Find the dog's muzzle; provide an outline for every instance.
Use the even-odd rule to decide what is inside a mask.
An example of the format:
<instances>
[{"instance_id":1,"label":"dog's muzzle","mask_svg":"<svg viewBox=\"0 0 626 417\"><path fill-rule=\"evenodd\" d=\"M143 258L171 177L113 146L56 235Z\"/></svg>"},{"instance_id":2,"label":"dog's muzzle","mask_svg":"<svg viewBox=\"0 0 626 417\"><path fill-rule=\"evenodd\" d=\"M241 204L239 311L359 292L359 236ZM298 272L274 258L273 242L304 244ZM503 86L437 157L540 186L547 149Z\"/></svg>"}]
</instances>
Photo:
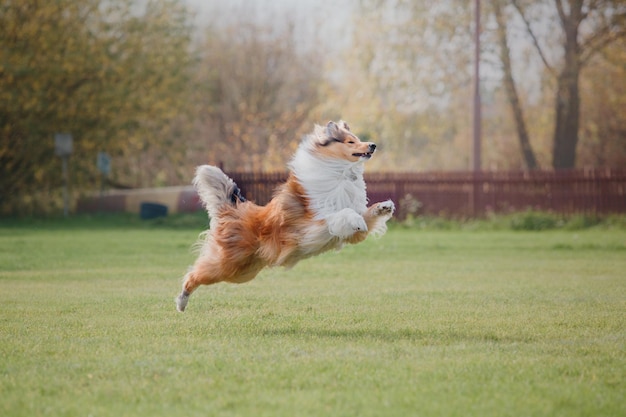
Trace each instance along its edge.
<instances>
[{"instance_id":1,"label":"dog's muzzle","mask_svg":"<svg viewBox=\"0 0 626 417\"><path fill-rule=\"evenodd\" d=\"M353 156L359 157L370 158L374 152L376 148L376 144L371 143L368 148L368 152L364 153L354 153Z\"/></svg>"}]
</instances>

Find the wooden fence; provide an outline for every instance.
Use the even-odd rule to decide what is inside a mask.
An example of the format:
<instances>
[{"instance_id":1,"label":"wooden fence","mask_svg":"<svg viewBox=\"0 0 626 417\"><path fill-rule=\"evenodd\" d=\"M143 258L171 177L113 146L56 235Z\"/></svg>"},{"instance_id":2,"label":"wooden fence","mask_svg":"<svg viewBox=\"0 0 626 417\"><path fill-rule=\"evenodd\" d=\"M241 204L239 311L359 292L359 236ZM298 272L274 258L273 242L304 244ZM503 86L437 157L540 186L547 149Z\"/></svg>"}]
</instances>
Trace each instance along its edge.
<instances>
[{"instance_id":1,"label":"wooden fence","mask_svg":"<svg viewBox=\"0 0 626 417\"><path fill-rule=\"evenodd\" d=\"M403 220L408 214L433 215L452 217L480 217L490 213L504 213L531 209L559 213L568 215L577 213L592 214L626 213L626 169L587 169L583 170L545 171L485 171L477 173L469 172L391 173L374 173L365 175L369 201L374 202L392 199L397 207L396 217ZM266 204L271 198L276 187L286 179L288 173L265 173L229 172L230 176L236 181L245 196L259 204Z\"/></svg>"},{"instance_id":2,"label":"wooden fence","mask_svg":"<svg viewBox=\"0 0 626 417\"><path fill-rule=\"evenodd\" d=\"M593 214L626 213L626 169L597 169L599 170L484 172L377 173L366 174L367 192L370 203L392 199L397 207L396 218L402 220L408 215L431 215L462 218L480 217L490 213L505 213L530 209L553 212L568 215L576 213ZM77 202L77 212L110 211L138 212L142 202L150 202L166 205L171 213L195 211L202 208L196 193L192 186L134 190L111 190L99 195L86 196ZM230 176L235 180L246 198L262 205L270 201L277 186L286 180L287 172L272 173L228 172Z\"/></svg>"}]
</instances>

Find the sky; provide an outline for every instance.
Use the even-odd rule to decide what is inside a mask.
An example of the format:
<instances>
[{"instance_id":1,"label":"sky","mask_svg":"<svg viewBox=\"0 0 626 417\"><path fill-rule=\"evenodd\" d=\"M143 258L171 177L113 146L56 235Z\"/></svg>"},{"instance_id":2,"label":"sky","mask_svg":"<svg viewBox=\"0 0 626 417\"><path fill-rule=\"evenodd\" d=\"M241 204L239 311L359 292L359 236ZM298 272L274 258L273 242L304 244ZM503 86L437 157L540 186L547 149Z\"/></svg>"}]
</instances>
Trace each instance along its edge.
<instances>
[{"instance_id":1,"label":"sky","mask_svg":"<svg viewBox=\"0 0 626 417\"><path fill-rule=\"evenodd\" d=\"M253 12L261 18L266 17L272 18L284 14L290 14L299 18L303 18L319 16L327 16L332 19L336 17L348 16L354 4L354 0L239 0L231 0L227 1L213 0L186 0L189 5L199 12L201 18L208 18L210 14L219 11L224 11L228 12L244 10Z\"/></svg>"},{"instance_id":2,"label":"sky","mask_svg":"<svg viewBox=\"0 0 626 417\"><path fill-rule=\"evenodd\" d=\"M324 43L324 47L339 47L348 45L351 33L346 23L351 22L351 16L356 0L231 0L227 1L219 0L186 0L190 7L197 12L196 25L201 29L211 24L228 23L230 19L243 14L249 16L255 21L262 23L270 22L279 28L281 24L290 23L296 24L294 30L297 41L304 45L311 46L316 45L308 45L312 40L316 43L320 40Z\"/></svg>"}]
</instances>

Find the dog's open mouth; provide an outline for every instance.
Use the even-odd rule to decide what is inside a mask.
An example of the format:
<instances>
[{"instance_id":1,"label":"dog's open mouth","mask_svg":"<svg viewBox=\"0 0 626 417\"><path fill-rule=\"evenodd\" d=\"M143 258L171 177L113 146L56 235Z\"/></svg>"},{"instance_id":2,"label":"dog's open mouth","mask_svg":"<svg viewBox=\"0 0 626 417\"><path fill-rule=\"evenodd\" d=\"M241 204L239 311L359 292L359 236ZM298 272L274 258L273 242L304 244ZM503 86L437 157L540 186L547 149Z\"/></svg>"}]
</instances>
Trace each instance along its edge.
<instances>
[{"instance_id":1,"label":"dog's open mouth","mask_svg":"<svg viewBox=\"0 0 626 417\"><path fill-rule=\"evenodd\" d=\"M373 153L374 152L369 152L365 153L353 153L352 155L356 157L361 157L366 158L368 159L372 157Z\"/></svg>"}]
</instances>

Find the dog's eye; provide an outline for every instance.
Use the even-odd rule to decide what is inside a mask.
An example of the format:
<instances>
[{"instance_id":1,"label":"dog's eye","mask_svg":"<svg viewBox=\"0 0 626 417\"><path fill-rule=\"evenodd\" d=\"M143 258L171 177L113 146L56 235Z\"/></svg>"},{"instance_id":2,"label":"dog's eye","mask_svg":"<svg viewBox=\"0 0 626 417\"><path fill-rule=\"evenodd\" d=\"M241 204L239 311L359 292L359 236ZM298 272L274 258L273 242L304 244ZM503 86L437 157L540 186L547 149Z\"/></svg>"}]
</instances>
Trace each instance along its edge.
<instances>
[{"instance_id":1,"label":"dog's eye","mask_svg":"<svg viewBox=\"0 0 626 417\"><path fill-rule=\"evenodd\" d=\"M356 142L352 141L348 141L349 144L353 144Z\"/></svg>"}]
</instances>

